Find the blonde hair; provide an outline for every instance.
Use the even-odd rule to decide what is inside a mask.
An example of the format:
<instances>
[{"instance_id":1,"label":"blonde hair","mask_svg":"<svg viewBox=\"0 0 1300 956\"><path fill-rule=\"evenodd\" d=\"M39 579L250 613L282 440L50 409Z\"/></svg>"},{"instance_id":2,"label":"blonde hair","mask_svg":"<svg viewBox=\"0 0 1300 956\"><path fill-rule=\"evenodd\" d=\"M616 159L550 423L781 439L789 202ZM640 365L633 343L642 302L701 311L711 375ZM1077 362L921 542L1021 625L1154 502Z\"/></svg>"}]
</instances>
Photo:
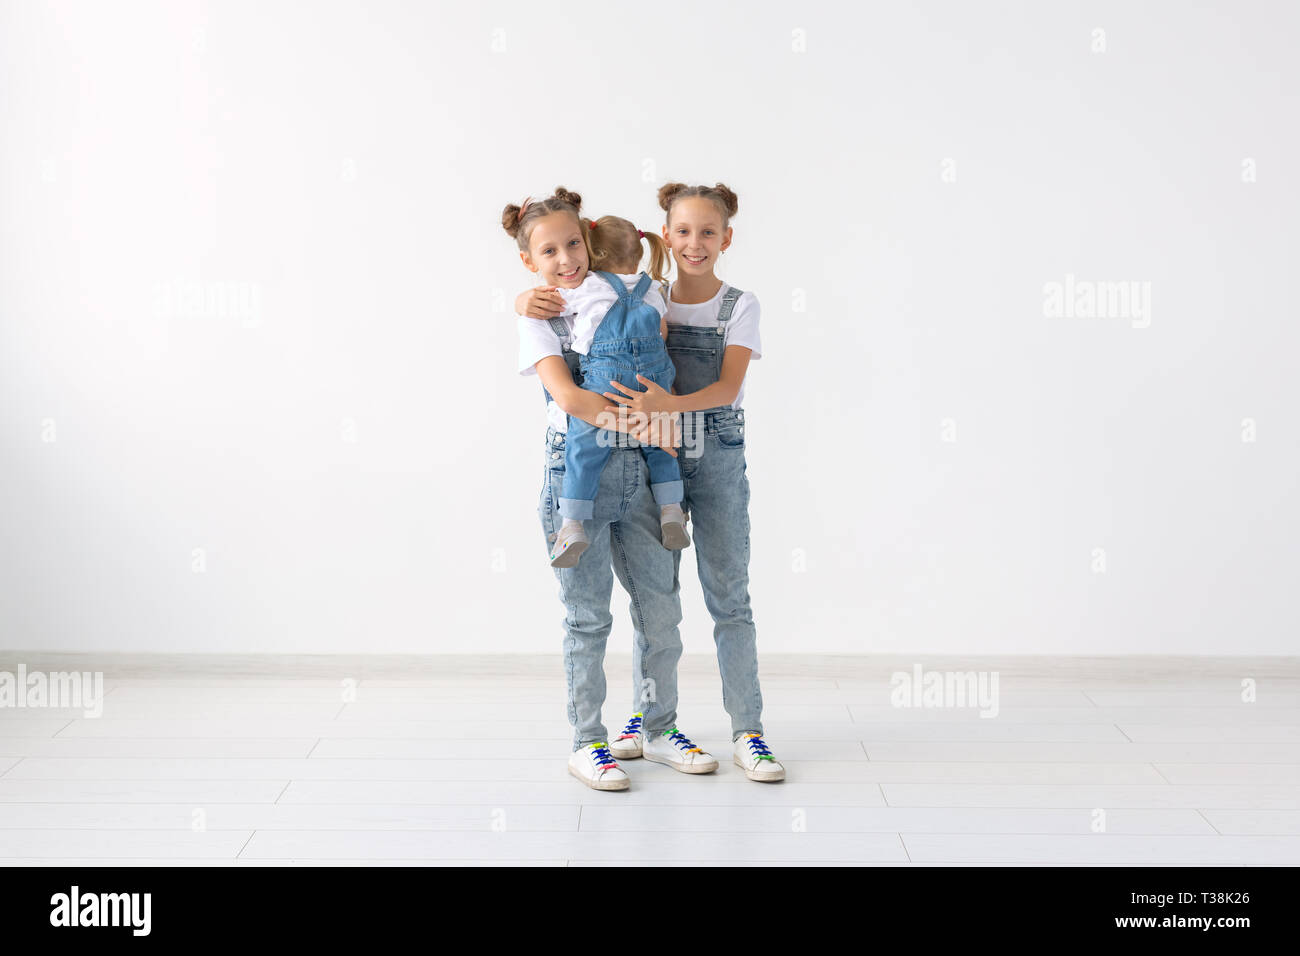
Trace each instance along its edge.
<instances>
[{"instance_id":1,"label":"blonde hair","mask_svg":"<svg viewBox=\"0 0 1300 956\"><path fill-rule=\"evenodd\" d=\"M702 185L690 186L680 183L669 183L660 188L658 195L659 203L670 221L672 205L682 199L694 197L706 198L714 203L722 214L724 230L729 224L729 220L738 212L738 197L726 184L718 183L712 187Z\"/></svg>"},{"instance_id":2,"label":"blonde hair","mask_svg":"<svg viewBox=\"0 0 1300 956\"><path fill-rule=\"evenodd\" d=\"M631 221L615 216L605 216L590 223L587 233L591 252L591 269L596 270L629 273L635 271L642 258L642 241L649 247L649 273L656 282L664 283L669 259L666 245L660 236L654 233L640 231ZM628 269L617 268L631 265Z\"/></svg>"}]
</instances>

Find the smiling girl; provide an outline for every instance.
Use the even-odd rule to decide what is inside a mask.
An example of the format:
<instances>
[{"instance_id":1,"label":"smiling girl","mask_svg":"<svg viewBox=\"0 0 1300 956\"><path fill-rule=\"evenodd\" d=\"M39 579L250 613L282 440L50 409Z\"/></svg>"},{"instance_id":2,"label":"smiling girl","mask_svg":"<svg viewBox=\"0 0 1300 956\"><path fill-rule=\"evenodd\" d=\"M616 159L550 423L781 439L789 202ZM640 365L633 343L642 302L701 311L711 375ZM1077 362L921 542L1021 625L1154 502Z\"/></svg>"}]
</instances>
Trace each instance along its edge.
<instances>
[{"instance_id":1,"label":"smiling girl","mask_svg":"<svg viewBox=\"0 0 1300 956\"><path fill-rule=\"evenodd\" d=\"M732 721L733 761L754 781L778 781L786 775L763 739L755 630L748 589L750 518L742 402L749 361L761 357L759 330L760 305L754 295L729 285L716 275L715 265L732 243L731 218L737 214L738 196L724 184L698 186L670 183L659 190L659 201L667 216L662 232L679 271L669 295L667 348L676 369L675 395L649 379L638 376L643 392L615 382L607 399L644 414L681 413L684 445L698 451L679 457L684 487L683 507L693 524L698 572L706 604L715 622L714 635L722 682L724 706ZM643 750L637 714L610 748L617 757L635 757Z\"/></svg>"}]
</instances>

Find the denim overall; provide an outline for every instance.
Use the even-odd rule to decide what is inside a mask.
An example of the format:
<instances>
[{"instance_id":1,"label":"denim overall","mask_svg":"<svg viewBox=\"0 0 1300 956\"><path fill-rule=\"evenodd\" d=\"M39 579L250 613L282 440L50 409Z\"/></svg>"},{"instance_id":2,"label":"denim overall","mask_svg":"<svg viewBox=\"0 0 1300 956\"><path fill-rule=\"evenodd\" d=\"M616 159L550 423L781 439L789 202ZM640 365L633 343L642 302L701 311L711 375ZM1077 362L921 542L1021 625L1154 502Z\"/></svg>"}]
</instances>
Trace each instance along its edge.
<instances>
[{"instance_id":1,"label":"denim overall","mask_svg":"<svg viewBox=\"0 0 1300 956\"><path fill-rule=\"evenodd\" d=\"M619 297L598 325L587 355L581 358L582 387L595 393L618 392L611 384L614 380L639 391L644 388L636 379L638 373L669 391L673 386L675 371L660 335L660 318L655 309L644 302L644 296L651 286L651 277L643 272L635 288L628 290L621 279L607 272L595 272L612 286ZM560 514L567 519L590 520L598 486L613 445L611 431L570 416L566 441L566 471L563 494L559 502ZM683 484L677 459L659 447L647 445L641 448L649 471L651 492L660 506L683 501Z\"/></svg>"},{"instance_id":2,"label":"denim overall","mask_svg":"<svg viewBox=\"0 0 1300 956\"><path fill-rule=\"evenodd\" d=\"M746 472L743 410L723 406L682 415L683 449L679 464L684 485L683 507L694 524L693 538L697 567L706 605L715 622L714 632L723 692L723 704L731 720L733 741L746 731L762 732L756 639L748 589L748 570L750 553L749 486ZM686 395L718 382L722 371L726 325L742 292L730 287L722 298L716 328L669 324L667 348L676 369L677 393ZM681 552L673 552L679 568Z\"/></svg>"},{"instance_id":3,"label":"denim overall","mask_svg":"<svg viewBox=\"0 0 1300 956\"><path fill-rule=\"evenodd\" d=\"M681 616L679 586L673 556L660 542L659 508L651 496L640 443L623 432L610 432L607 437L616 447L601 475L592 519L584 524L591 543L577 567L554 570L565 614L562 650L567 692L567 715L573 728L572 749L609 739L601 714L606 695L604 660L607 639L613 624L610 608L615 575L630 598L629 609L633 631L633 660L640 690L635 709L644 711L643 725L648 733L661 733L676 724L677 666L682 650L679 627ZM537 512L549 547L561 522L558 504L565 478L566 433L547 427L545 468ZM579 354L571 348L572 332L563 319L548 320L561 345L562 356L577 385L583 382Z\"/></svg>"}]
</instances>

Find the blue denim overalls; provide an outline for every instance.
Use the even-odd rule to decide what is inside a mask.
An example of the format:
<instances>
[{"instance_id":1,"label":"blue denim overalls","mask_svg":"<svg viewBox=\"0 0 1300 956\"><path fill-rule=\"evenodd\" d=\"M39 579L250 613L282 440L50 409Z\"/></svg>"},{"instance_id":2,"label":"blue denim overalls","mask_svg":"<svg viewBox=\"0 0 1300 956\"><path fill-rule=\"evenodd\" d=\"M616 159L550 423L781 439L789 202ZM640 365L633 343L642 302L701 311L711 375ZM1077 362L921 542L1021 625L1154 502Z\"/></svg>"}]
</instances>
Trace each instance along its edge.
<instances>
[{"instance_id":1,"label":"blue denim overalls","mask_svg":"<svg viewBox=\"0 0 1300 956\"><path fill-rule=\"evenodd\" d=\"M756 637L748 589L748 568L750 552L749 485L746 472L743 410L722 406L702 412L683 413L683 444L679 466L684 484L683 508L694 523L693 540L698 571L707 608L715 622L714 633L723 691L723 702L731 720L733 741L747 730L762 734L762 702L758 676ZM692 394L718 381L722 370L726 325L742 292L729 287L722 297L716 328L669 324L667 350L675 366L677 393ZM681 552L673 552L679 568Z\"/></svg>"},{"instance_id":2,"label":"blue denim overalls","mask_svg":"<svg viewBox=\"0 0 1300 956\"><path fill-rule=\"evenodd\" d=\"M644 272L634 289L628 290L621 279L607 272L595 272L613 287L618 297L596 329L588 354L581 358L582 387L598 394L619 391L610 385L614 380L639 391L645 388L635 379L638 373L670 391L676 373L660 336L660 317L654 308L643 302L652 280ZM570 416L566 441L566 473L558 510L565 519L586 520L592 518L597 489L616 434ZM655 502L660 506L683 501L683 484L677 460L661 448L647 445L642 447L650 478L650 486Z\"/></svg>"}]
</instances>

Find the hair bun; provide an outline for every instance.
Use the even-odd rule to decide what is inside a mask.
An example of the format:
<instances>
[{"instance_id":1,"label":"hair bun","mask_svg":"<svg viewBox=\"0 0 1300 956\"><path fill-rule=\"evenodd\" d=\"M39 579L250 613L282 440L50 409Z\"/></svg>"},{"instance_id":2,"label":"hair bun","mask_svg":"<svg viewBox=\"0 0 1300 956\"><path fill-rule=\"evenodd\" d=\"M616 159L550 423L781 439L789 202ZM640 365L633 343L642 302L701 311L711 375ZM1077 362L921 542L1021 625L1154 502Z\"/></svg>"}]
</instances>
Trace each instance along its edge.
<instances>
[{"instance_id":1,"label":"hair bun","mask_svg":"<svg viewBox=\"0 0 1300 956\"><path fill-rule=\"evenodd\" d=\"M669 211L671 205L674 197L682 191L688 188L684 183L668 183L661 187L658 192L658 200L661 207L665 212Z\"/></svg>"},{"instance_id":2,"label":"hair bun","mask_svg":"<svg viewBox=\"0 0 1300 956\"><path fill-rule=\"evenodd\" d=\"M735 216L738 210L738 197L729 187L722 183L717 183L715 189L724 203L728 217Z\"/></svg>"},{"instance_id":3,"label":"hair bun","mask_svg":"<svg viewBox=\"0 0 1300 956\"><path fill-rule=\"evenodd\" d=\"M505 206L502 215L502 225L504 229L511 238L515 238L518 236L520 225L519 221L520 217L521 207L516 204L509 204Z\"/></svg>"},{"instance_id":4,"label":"hair bun","mask_svg":"<svg viewBox=\"0 0 1300 956\"><path fill-rule=\"evenodd\" d=\"M557 186L552 197L554 199L569 203L577 210L581 210L582 197L578 193L570 191L562 186Z\"/></svg>"}]
</instances>

